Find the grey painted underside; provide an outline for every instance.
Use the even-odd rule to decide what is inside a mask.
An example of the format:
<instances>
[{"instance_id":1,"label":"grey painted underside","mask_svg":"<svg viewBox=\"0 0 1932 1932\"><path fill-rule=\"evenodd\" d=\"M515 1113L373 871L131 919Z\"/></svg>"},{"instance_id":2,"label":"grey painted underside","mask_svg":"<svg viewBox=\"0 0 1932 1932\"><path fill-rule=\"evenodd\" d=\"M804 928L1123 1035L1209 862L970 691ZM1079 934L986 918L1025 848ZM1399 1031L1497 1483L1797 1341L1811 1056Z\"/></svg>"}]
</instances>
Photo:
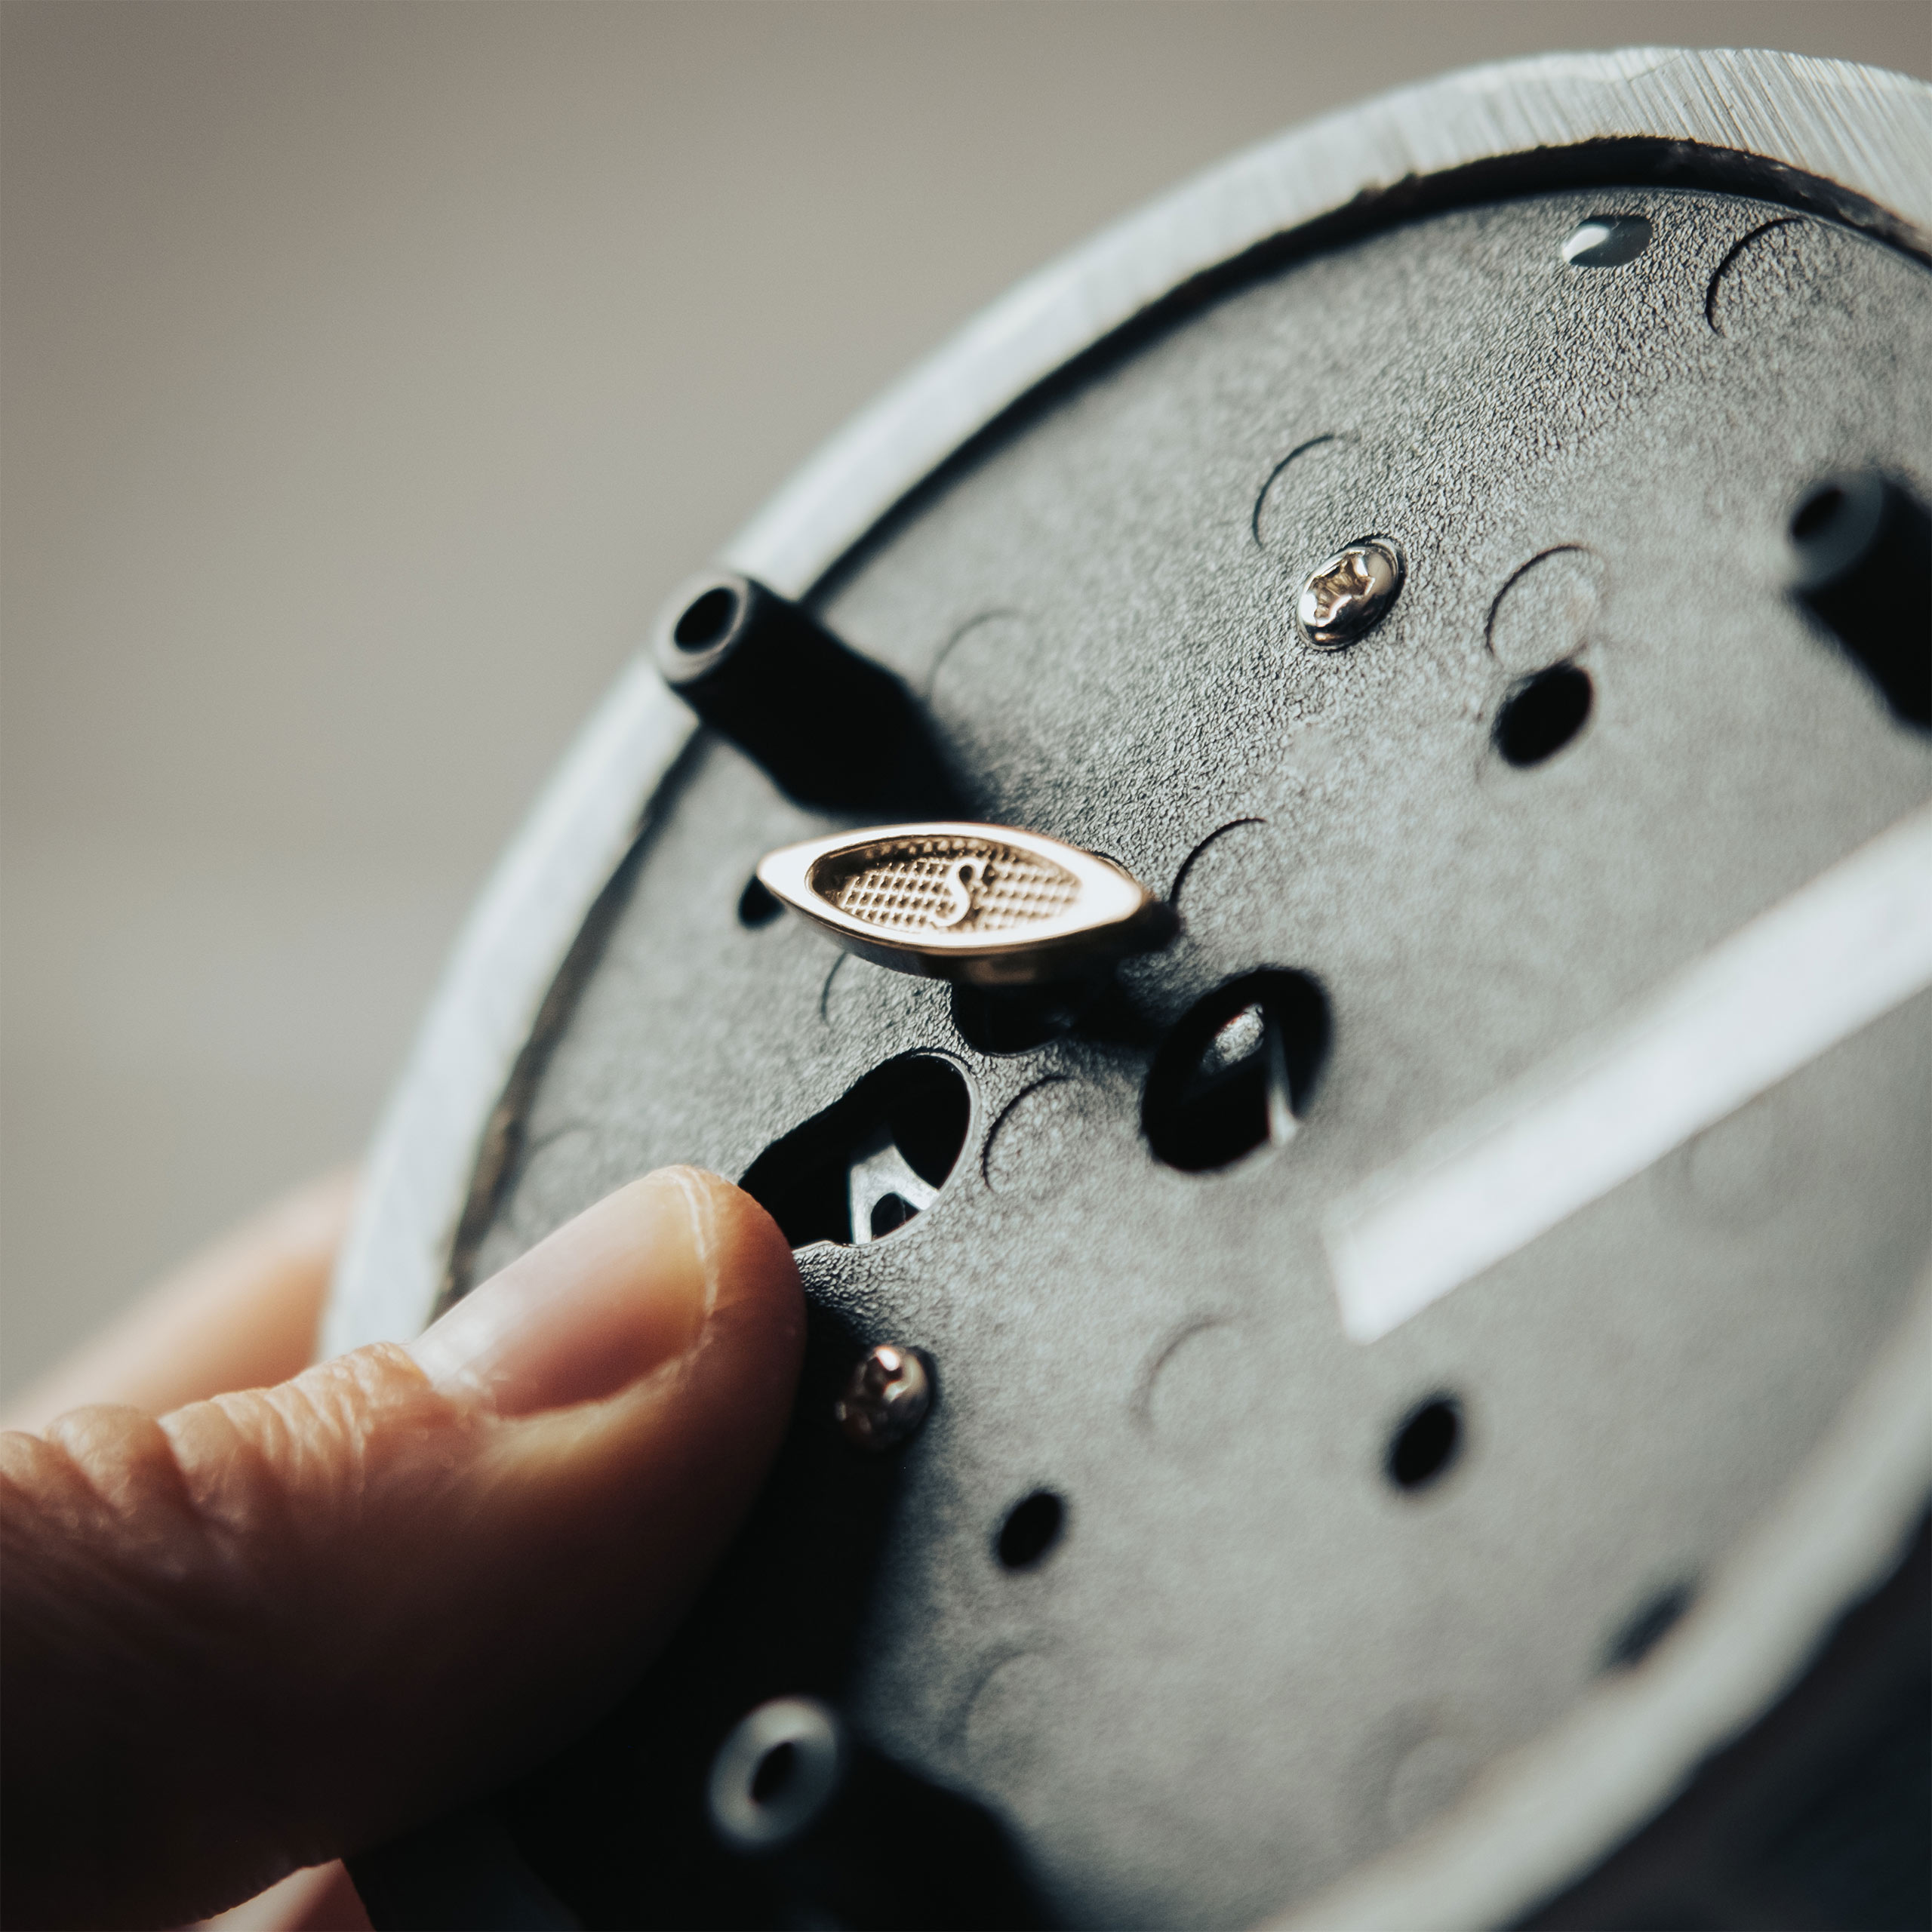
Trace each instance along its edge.
<instances>
[{"instance_id":1,"label":"grey painted underside","mask_svg":"<svg viewBox=\"0 0 1932 1932\"><path fill-rule=\"evenodd\" d=\"M478 1260L486 1272L622 1180L666 1160L698 1160L731 1174L886 1057L918 1047L955 1055L978 1088L967 1154L936 1206L888 1241L805 1257L813 1290L866 1334L931 1348L943 1398L908 1466L850 1709L881 1745L1007 1815L1061 1909L1081 1921L1229 1924L1307 1895L1397 1840L1481 1764L1547 1729L1594 1683L1611 1635L1659 1587L1709 1574L1790 1481L1897 1321L1928 1242L1927 1001L1903 1008L1368 1349L1343 1337L1318 1231L1331 1201L1488 1093L1630 1003L1932 793L1932 757L1780 596L1782 521L1805 481L1847 463L1879 463L1932 494L1932 314L1923 272L1866 239L1738 200L1649 192L1563 195L1446 216L1368 240L1229 298L1038 414L903 521L841 583L828 620L921 685L990 816L1103 850L1164 890L1189 859L1182 941L1128 977L1149 1011L1169 1017L1223 976L1263 963L1313 972L1334 1002L1335 1048L1300 1134L1223 1175L1183 1176L1153 1163L1135 1122L1144 1055L1092 1042L983 1060L952 1029L946 992L836 955L801 927L739 928L735 899L760 851L819 829L728 749L702 749L685 772L529 1112L528 1151ZM1373 531L1401 541L1411 578L1390 623L1352 652L1317 657L1292 642L1288 613L1300 574L1334 544ZM1512 676L1574 654L1595 680L1596 712L1574 747L1531 771L1502 767L1487 734ZM1468 1403L1471 1451L1439 1493L1396 1496L1379 1467L1392 1423L1438 1387ZM987 1543L1004 1508L1039 1483L1069 1500L1066 1542L1036 1574L1001 1572ZM1577 219L1611 207L1657 221L1652 248L1626 269L1577 272L1556 252ZM1569 588L1488 625L1494 602L1525 562L1564 546Z\"/></svg>"}]
</instances>

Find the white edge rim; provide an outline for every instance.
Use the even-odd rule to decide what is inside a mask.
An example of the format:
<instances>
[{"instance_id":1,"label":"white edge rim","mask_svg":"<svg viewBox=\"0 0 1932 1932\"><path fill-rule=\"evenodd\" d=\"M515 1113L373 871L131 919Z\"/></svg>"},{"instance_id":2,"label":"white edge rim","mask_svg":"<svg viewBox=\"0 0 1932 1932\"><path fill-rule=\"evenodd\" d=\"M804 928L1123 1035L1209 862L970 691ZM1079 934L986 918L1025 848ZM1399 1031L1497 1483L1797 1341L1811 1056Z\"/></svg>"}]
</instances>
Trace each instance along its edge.
<instances>
[{"instance_id":1,"label":"white edge rim","mask_svg":"<svg viewBox=\"0 0 1932 1932\"><path fill-rule=\"evenodd\" d=\"M1622 137L1671 139L1780 165L1852 190L1923 238L1932 230L1932 88L1908 77L1844 63L1752 51L1651 49L1558 55L1478 67L1397 91L1303 124L1222 162L1123 218L1021 283L982 312L822 448L728 547L729 563L793 597L803 595L908 491L1016 398L1190 279L1368 195L1485 160Z\"/></svg>"},{"instance_id":2,"label":"white edge rim","mask_svg":"<svg viewBox=\"0 0 1932 1932\"><path fill-rule=\"evenodd\" d=\"M663 685L647 658L634 658L583 729L494 872L464 926L368 1155L356 1214L338 1263L320 1340L325 1355L377 1340L408 1341L431 1319L472 1180L483 1128L503 1092L540 1007L589 909L639 832L660 783L695 731L693 715Z\"/></svg>"}]
</instances>

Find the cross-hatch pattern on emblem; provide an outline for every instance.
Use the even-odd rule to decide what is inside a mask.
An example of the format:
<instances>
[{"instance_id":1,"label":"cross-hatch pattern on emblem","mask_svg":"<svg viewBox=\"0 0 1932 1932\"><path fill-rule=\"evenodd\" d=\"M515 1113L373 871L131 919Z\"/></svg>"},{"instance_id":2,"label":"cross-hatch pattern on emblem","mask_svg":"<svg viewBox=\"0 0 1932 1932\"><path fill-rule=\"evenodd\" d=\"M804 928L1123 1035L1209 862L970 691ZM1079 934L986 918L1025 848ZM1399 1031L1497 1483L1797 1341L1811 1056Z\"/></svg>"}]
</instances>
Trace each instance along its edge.
<instances>
[{"instance_id":1,"label":"cross-hatch pattern on emblem","mask_svg":"<svg viewBox=\"0 0 1932 1932\"><path fill-rule=\"evenodd\" d=\"M839 912L871 925L909 931L994 932L1038 924L1063 913L1074 904L1081 889L1075 875L1032 854L985 841L934 838L839 855L840 871L819 888Z\"/></svg>"}]
</instances>

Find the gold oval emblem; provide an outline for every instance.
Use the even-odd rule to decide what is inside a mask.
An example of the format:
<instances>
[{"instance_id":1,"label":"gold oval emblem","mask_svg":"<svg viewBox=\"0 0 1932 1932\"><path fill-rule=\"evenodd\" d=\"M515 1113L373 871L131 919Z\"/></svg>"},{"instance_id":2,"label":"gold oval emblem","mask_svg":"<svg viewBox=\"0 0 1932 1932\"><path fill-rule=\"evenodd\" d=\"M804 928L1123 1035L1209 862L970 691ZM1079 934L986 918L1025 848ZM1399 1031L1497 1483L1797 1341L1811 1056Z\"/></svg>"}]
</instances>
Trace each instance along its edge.
<instances>
[{"instance_id":1,"label":"gold oval emblem","mask_svg":"<svg viewBox=\"0 0 1932 1932\"><path fill-rule=\"evenodd\" d=\"M990 984L1023 983L1085 971L1100 958L1159 943L1165 910L1140 883L1113 863L1044 835L996 826L925 823L844 833L782 849L760 862L758 878L776 897L853 951L899 971Z\"/></svg>"},{"instance_id":2,"label":"gold oval emblem","mask_svg":"<svg viewBox=\"0 0 1932 1932\"><path fill-rule=\"evenodd\" d=\"M896 847L832 855L814 868L811 884L842 912L864 923L898 931L1004 931L1051 919L1069 909L1079 897L1080 881L1065 867L1008 843L987 838L950 834L910 839Z\"/></svg>"}]
</instances>

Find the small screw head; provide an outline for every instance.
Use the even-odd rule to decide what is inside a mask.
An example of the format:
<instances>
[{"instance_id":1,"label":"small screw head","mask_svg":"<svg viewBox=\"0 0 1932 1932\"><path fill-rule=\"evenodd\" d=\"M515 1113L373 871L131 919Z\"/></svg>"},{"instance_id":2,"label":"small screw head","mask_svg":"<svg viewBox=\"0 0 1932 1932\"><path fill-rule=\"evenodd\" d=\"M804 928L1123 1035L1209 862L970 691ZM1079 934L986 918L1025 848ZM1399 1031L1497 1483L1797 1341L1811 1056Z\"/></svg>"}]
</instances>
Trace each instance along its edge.
<instances>
[{"instance_id":1,"label":"small screw head","mask_svg":"<svg viewBox=\"0 0 1932 1932\"><path fill-rule=\"evenodd\" d=\"M925 1362L915 1351L888 1343L872 1347L855 1367L834 1408L834 1419L848 1440L866 1450L881 1451L905 1441L918 1429L930 1407L933 1382Z\"/></svg>"},{"instance_id":2,"label":"small screw head","mask_svg":"<svg viewBox=\"0 0 1932 1932\"><path fill-rule=\"evenodd\" d=\"M1304 583L1297 600L1297 619L1306 642L1321 650L1339 649L1355 641L1382 621L1395 601L1403 582L1404 564L1399 549L1384 539L1364 539L1339 552L1317 566Z\"/></svg>"}]
</instances>

